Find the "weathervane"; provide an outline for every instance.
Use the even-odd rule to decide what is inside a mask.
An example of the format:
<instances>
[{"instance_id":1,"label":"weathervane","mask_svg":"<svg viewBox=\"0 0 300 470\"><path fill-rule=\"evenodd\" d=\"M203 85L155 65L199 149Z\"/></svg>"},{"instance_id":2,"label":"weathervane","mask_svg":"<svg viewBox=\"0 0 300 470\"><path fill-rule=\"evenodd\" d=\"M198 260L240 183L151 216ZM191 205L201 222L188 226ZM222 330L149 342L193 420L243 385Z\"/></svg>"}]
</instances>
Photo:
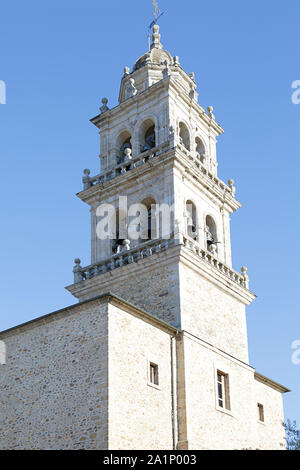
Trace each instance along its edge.
<instances>
[{"instance_id":1,"label":"weathervane","mask_svg":"<svg viewBox=\"0 0 300 470\"><path fill-rule=\"evenodd\" d=\"M161 12L159 9L158 5L156 0L152 0L154 1L152 2L154 7L154 13L155 21L155 25L157 22L157 20Z\"/></svg>"},{"instance_id":2,"label":"weathervane","mask_svg":"<svg viewBox=\"0 0 300 470\"><path fill-rule=\"evenodd\" d=\"M161 12L159 8L156 0L152 0L152 1L154 8L154 13L155 20L151 22L150 26L149 24L148 33L149 49L150 51L150 39L151 35L150 32L155 24L157 24L158 20L164 13L165 12Z\"/></svg>"}]
</instances>

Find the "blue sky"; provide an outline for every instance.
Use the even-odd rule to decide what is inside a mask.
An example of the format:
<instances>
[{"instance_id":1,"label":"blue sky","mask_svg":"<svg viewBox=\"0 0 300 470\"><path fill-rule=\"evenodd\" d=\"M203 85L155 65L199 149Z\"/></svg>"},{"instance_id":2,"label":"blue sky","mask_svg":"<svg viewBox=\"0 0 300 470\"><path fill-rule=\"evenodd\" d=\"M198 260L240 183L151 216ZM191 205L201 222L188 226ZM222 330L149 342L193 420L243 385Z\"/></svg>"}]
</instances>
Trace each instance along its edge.
<instances>
[{"instance_id":1,"label":"blue sky","mask_svg":"<svg viewBox=\"0 0 300 470\"><path fill-rule=\"evenodd\" d=\"M81 257L83 265L89 264L90 244L89 210L75 195L81 188L82 169L89 167L93 175L99 172L99 135L89 119L98 113L101 97L108 96L110 108L116 105L124 66L132 66L137 58L147 50L147 26L152 20L152 0L106 2L93 0L35 1L7 1L1 7L0 39L1 43L0 77L7 85L7 105L0 105L0 145L2 198L0 331L75 302L64 286L71 284L74 257ZM300 133L300 105L292 105L292 81L300 79L299 34L300 0L277 1L271 0L244 2L234 0L207 2L196 0L160 0L159 7L167 11L161 20L162 43L172 54L180 57L181 64L188 73L195 72L200 104L205 107L213 104L217 120L226 129L218 144L219 176L226 181L232 176L236 181L238 198L244 207L232 216L232 246L234 267L248 266L251 286L259 298L247 309L250 363L260 372L282 383L294 391L285 398L286 417L299 420L300 366L293 365L291 343L300 338L299 300L299 197L298 193Z\"/></svg>"}]
</instances>

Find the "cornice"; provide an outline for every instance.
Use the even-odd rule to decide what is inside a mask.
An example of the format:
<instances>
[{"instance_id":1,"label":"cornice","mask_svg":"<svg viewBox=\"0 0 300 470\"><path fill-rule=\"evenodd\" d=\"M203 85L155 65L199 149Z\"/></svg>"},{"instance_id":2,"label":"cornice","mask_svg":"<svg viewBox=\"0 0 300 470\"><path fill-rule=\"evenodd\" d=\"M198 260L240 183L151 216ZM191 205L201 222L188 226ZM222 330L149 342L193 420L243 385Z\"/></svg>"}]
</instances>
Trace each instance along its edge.
<instances>
[{"instance_id":1,"label":"cornice","mask_svg":"<svg viewBox=\"0 0 300 470\"><path fill-rule=\"evenodd\" d=\"M111 285L111 281L116 282L123 280L127 277L136 276L142 272L145 273L153 271L153 267L156 268L159 261L160 266L166 266L179 261L180 250L179 246L174 246L163 252L152 254L152 256L141 259L137 262L126 265L105 273L96 276L90 279L85 280L79 283L70 285L64 288L78 298L91 294L98 291L100 287ZM87 269L93 267L91 264Z\"/></svg>"},{"instance_id":2,"label":"cornice","mask_svg":"<svg viewBox=\"0 0 300 470\"><path fill-rule=\"evenodd\" d=\"M175 164L181 173L184 173L185 177L189 177L193 183L197 182L206 195L215 202L212 196L219 200L221 204L225 206L233 213L243 206L241 204L236 198L231 195L230 188L221 179L216 176L209 177L207 170L205 175L200 167L197 171L190 159L178 148L176 148L175 159Z\"/></svg>"},{"instance_id":3,"label":"cornice","mask_svg":"<svg viewBox=\"0 0 300 470\"><path fill-rule=\"evenodd\" d=\"M125 173L103 183L97 184L86 190L84 190L76 194L82 201L91 205L92 203L97 202L104 192L107 197L116 192L120 194L127 188L135 184L137 179L147 175L152 178L156 176L154 172L161 172L161 165L165 168L169 166L171 170L173 163L173 149L170 149L162 154L154 157L149 161Z\"/></svg>"},{"instance_id":4,"label":"cornice","mask_svg":"<svg viewBox=\"0 0 300 470\"><path fill-rule=\"evenodd\" d=\"M175 93L177 93L188 107L193 109L195 112L202 120L208 128L213 129L217 136L224 133L224 129L213 119L207 115L203 107L195 100L190 98L185 89L181 86L180 81L175 76L171 75L160 80L149 87L147 89L128 99L102 114L99 114L90 120L94 125L100 129L106 122L112 120L117 114L119 118L123 113L130 113L137 104L142 105L145 101L149 99L153 100L153 95L162 90L168 90L173 89Z\"/></svg>"},{"instance_id":5,"label":"cornice","mask_svg":"<svg viewBox=\"0 0 300 470\"><path fill-rule=\"evenodd\" d=\"M204 347L212 351L237 364L245 369L251 373L252 373L256 370L251 365L234 356L206 341L194 334L188 331L184 330L182 330L181 334L183 335L182 336L187 338L190 340L195 342L203 347Z\"/></svg>"},{"instance_id":6,"label":"cornice","mask_svg":"<svg viewBox=\"0 0 300 470\"><path fill-rule=\"evenodd\" d=\"M190 98L188 94L180 87L180 84L175 78L171 77L170 84L170 88L173 88L174 90L186 104L187 106L191 107L207 126L208 128L212 128L218 136L224 133L224 129L213 119L208 116L205 111L203 107L195 100Z\"/></svg>"},{"instance_id":7,"label":"cornice","mask_svg":"<svg viewBox=\"0 0 300 470\"><path fill-rule=\"evenodd\" d=\"M147 321L165 331L169 334L174 335L178 334L178 330L169 324L150 314L144 310L123 299L112 292L108 291L91 299L79 302L45 315L41 316L22 324L17 325L4 331L0 331L0 338L5 338L26 330L39 327L42 325L55 321L64 316L67 316L72 314L76 314L76 310L81 308L81 307L90 303L94 303L98 302L102 305L109 304L120 307L125 311L141 318Z\"/></svg>"},{"instance_id":8,"label":"cornice","mask_svg":"<svg viewBox=\"0 0 300 470\"><path fill-rule=\"evenodd\" d=\"M193 183L197 183L206 196L214 201L217 200L230 212L234 212L242 206L231 194L229 187L221 180L216 177L211 178L203 173L200 169L194 169L191 162L188 158L177 146L161 154L154 157L146 163L125 173L103 183L95 185L86 190L82 191L76 194L82 201L91 205L99 200L99 195L101 198L104 191L107 195L116 191L120 192L125 189L128 185L133 184L137 178L151 172L153 177L153 171L160 170L161 165L165 167L169 165L178 169L181 173L190 178Z\"/></svg>"},{"instance_id":9,"label":"cornice","mask_svg":"<svg viewBox=\"0 0 300 470\"><path fill-rule=\"evenodd\" d=\"M214 284L234 297L245 305L249 305L257 296L249 290L239 284L231 279L223 273L209 264L203 260L201 258L184 247L181 247L180 260L183 264L192 269L199 274ZM233 268L228 267L229 269Z\"/></svg>"},{"instance_id":10,"label":"cornice","mask_svg":"<svg viewBox=\"0 0 300 470\"><path fill-rule=\"evenodd\" d=\"M125 300L113 293L107 293L108 303L122 309L127 312L159 328L172 336L176 336L179 330L171 325L150 314L144 310Z\"/></svg>"},{"instance_id":11,"label":"cornice","mask_svg":"<svg viewBox=\"0 0 300 470\"><path fill-rule=\"evenodd\" d=\"M99 114L90 120L94 125L100 129L105 121L113 119L116 115L121 116L123 111L125 114L130 113L135 108L137 104L141 105L149 98L153 101L153 94L157 93L160 91L168 88L168 82L170 77L161 80L152 85L145 90L130 98L129 98L121 103L105 112L106 113Z\"/></svg>"},{"instance_id":12,"label":"cornice","mask_svg":"<svg viewBox=\"0 0 300 470\"><path fill-rule=\"evenodd\" d=\"M153 255L142 259L137 262L126 265L105 273L99 274L92 278L66 287L66 289L76 297L81 298L89 295L93 296L93 292L97 292L100 287L105 288L106 284L108 287L112 281L117 282L127 276L134 276L141 272L141 270L145 272L150 271L157 266L158 260L161 266L165 266L174 262L180 264L180 262L187 266L234 297L245 305L249 305L256 297L253 293L228 277L223 273L191 252L183 246L179 244L169 248L164 252L151 254ZM84 269L92 268L95 265L91 265Z\"/></svg>"},{"instance_id":13,"label":"cornice","mask_svg":"<svg viewBox=\"0 0 300 470\"><path fill-rule=\"evenodd\" d=\"M282 393L287 393L291 392L291 390L280 384L272 380L257 372L255 372L254 375L255 379L260 382Z\"/></svg>"}]
</instances>

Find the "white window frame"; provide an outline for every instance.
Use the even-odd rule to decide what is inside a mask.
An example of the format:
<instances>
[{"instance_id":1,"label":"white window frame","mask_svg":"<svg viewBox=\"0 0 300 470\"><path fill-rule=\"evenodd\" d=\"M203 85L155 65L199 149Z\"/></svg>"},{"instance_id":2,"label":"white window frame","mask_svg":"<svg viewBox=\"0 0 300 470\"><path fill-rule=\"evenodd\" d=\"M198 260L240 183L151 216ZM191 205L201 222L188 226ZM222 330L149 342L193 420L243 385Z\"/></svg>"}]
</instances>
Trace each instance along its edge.
<instances>
[{"instance_id":1,"label":"white window frame","mask_svg":"<svg viewBox=\"0 0 300 470\"><path fill-rule=\"evenodd\" d=\"M215 392L216 408L217 410L227 414L232 415L232 412L230 396L230 389L229 374L225 372L223 368L215 367ZM222 397L223 407L220 403L219 388L219 383L222 388L222 393L223 399ZM218 380L219 374L221 377L221 382Z\"/></svg>"},{"instance_id":2,"label":"white window frame","mask_svg":"<svg viewBox=\"0 0 300 470\"><path fill-rule=\"evenodd\" d=\"M158 390L161 390L160 369L159 363L156 359L152 359L152 358L147 360L147 385ZM156 367L157 367L158 380L158 384L153 383L151 380L151 365L153 365Z\"/></svg>"}]
</instances>

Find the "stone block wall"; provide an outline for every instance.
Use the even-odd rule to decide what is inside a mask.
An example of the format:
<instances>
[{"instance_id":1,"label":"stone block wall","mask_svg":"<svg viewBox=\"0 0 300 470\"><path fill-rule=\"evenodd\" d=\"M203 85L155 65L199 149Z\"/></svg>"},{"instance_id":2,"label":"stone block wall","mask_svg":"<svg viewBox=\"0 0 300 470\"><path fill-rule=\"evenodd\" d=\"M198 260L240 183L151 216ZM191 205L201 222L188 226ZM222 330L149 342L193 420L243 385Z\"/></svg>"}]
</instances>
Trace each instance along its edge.
<instances>
[{"instance_id":1,"label":"stone block wall","mask_svg":"<svg viewBox=\"0 0 300 470\"><path fill-rule=\"evenodd\" d=\"M190 335L184 335L184 347L186 379L187 427L187 437L189 444L189 449L281 449L285 449L283 422L282 396L280 392L264 384L257 382L254 377L254 369L207 345ZM216 376L218 370L229 375L230 411L220 409L217 405L217 385ZM263 424L259 422L258 415L257 403L263 403L265 410L265 420Z\"/></svg>"},{"instance_id":2,"label":"stone block wall","mask_svg":"<svg viewBox=\"0 0 300 470\"><path fill-rule=\"evenodd\" d=\"M255 431L256 435L256 444L258 449L285 449L286 445L285 434L285 430L282 424L284 421L284 415L282 395L272 388L257 380L254 380L254 386L255 404L261 403L264 408L264 416L265 420L263 424L257 419L258 413L257 411L256 415Z\"/></svg>"},{"instance_id":3,"label":"stone block wall","mask_svg":"<svg viewBox=\"0 0 300 470\"><path fill-rule=\"evenodd\" d=\"M201 275L197 275L194 270L182 263L180 265L180 290L181 328L193 334L207 342L241 360L248 363L248 350L247 331L245 305L230 293L222 289Z\"/></svg>"},{"instance_id":4,"label":"stone block wall","mask_svg":"<svg viewBox=\"0 0 300 470\"><path fill-rule=\"evenodd\" d=\"M250 366L200 339L194 334L184 332L177 335L177 349L173 338L178 332L173 328L113 296L104 296L62 310L7 331L0 333L0 340L5 342L7 350L6 364L0 366L0 449L133 449L171 450L179 442L180 448L199 449L284 449L283 409L280 390L267 384ZM218 369L229 375L230 411L219 410L216 399L216 374ZM149 378L149 362L159 365L159 386L151 386ZM265 423L258 421L257 403L264 404Z\"/></svg>"},{"instance_id":5,"label":"stone block wall","mask_svg":"<svg viewBox=\"0 0 300 470\"><path fill-rule=\"evenodd\" d=\"M107 346L108 340L107 307L102 301L96 300L85 304L75 306L7 332L0 333L0 339L5 342L7 351L6 365L0 365L0 449L106 449L108 444L108 357Z\"/></svg>"},{"instance_id":6,"label":"stone block wall","mask_svg":"<svg viewBox=\"0 0 300 470\"><path fill-rule=\"evenodd\" d=\"M109 449L173 449L172 423L171 362L170 335L166 332L139 318L129 314L123 310L113 305L109 305ZM158 365L159 387L149 385L149 361Z\"/></svg>"},{"instance_id":7,"label":"stone block wall","mask_svg":"<svg viewBox=\"0 0 300 470\"><path fill-rule=\"evenodd\" d=\"M71 286L72 292L74 294L74 289L78 289L75 295L82 301L110 292L116 295L162 320L174 326L180 326L179 309L179 287L178 264L176 261L176 254L179 249L175 247L165 252L158 254L154 254L150 257L101 275L77 285Z\"/></svg>"}]
</instances>

